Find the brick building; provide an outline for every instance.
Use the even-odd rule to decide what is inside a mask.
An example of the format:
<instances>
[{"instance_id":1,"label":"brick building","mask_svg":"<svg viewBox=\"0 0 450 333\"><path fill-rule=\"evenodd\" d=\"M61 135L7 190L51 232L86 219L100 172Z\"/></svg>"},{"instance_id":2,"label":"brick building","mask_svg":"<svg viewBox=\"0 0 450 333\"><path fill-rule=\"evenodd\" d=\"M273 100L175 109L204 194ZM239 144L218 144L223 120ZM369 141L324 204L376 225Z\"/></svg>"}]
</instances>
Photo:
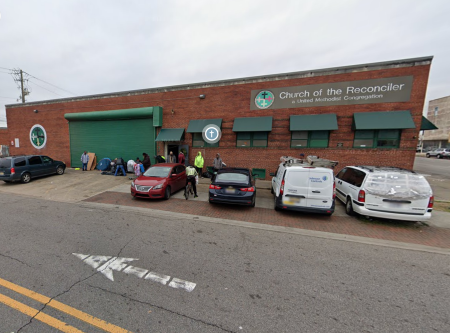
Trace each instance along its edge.
<instances>
[{"instance_id":1,"label":"brick building","mask_svg":"<svg viewBox=\"0 0 450 333\"><path fill-rule=\"evenodd\" d=\"M444 148L450 146L450 96L446 96L435 100L430 100L427 112L427 118L433 122L438 128L435 128L428 131L424 132L423 139L423 148L431 147Z\"/></svg>"},{"instance_id":2,"label":"brick building","mask_svg":"<svg viewBox=\"0 0 450 333\"><path fill-rule=\"evenodd\" d=\"M134 159L146 152L152 157L158 154L166 156L170 150L177 154L180 149L186 150L190 164L199 150L205 157L205 165L211 165L216 153L220 153L226 165L258 169L269 180L269 172L275 171L282 155L314 155L339 161L336 172L346 165L387 165L412 169L422 121L422 114L432 57L417 58L333 68L174 86L8 105L6 109L8 129L0 129L0 144L9 145L10 154L41 154L65 161L69 167L80 166L80 156L83 150L94 151L99 159L104 157ZM223 131L219 143L209 144L202 136L203 127L212 123Z\"/></svg>"}]
</instances>

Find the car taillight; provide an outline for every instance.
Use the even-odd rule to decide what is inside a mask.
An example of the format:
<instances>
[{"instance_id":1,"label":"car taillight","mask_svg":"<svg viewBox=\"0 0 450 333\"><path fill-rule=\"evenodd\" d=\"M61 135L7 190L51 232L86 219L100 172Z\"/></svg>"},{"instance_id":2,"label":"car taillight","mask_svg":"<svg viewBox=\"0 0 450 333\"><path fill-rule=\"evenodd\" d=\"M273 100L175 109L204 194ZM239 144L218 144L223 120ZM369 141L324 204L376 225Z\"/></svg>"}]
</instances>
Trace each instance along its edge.
<instances>
[{"instance_id":1,"label":"car taillight","mask_svg":"<svg viewBox=\"0 0 450 333\"><path fill-rule=\"evenodd\" d=\"M361 202L365 202L365 191L361 190L360 190L358 194L358 201Z\"/></svg>"},{"instance_id":2,"label":"car taillight","mask_svg":"<svg viewBox=\"0 0 450 333\"><path fill-rule=\"evenodd\" d=\"M284 191L285 181L284 178L281 183L280 191L280 195L283 195Z\"/></svg>"},{"instance_id":3,"label":"car taillight","mask_svg":"<svg viewBox=\"0 0 450 333\"><path fill-rule=\"evenodd\" d=\"M255 188L253 187L249 187L251 188L242 188L238 189L241 191L248 192L254 192L255 190Z\"/></svg>"},{"instance_id":4,"label":"car taillight","mask_svg":"<svg viewBox=\"0 0 450 333\"><path fill-rule=\"evenodd\" d=\"M15 173L15 169L13 168L11 168L11 175L14 175Z\"/></svg>"},{"instance_id":5,"label":"car taillight","mask_svg":"<svg viewBox=\"0 0 450 333\"><path fill-rule=\"evenodd\" d=\"M428 207L429 208L433 208L434 202L434 196L431 196L429 200Z\"/></svg>"},{"instance_id":6,"label":"car taillight","mask_svg":"<svg viewBox=\"0 0 450 333\"><path fill-rule=\"evenodd\" d=\"M217 189L218 190L222 188L219 186L215 186L217 185L210 184L209 189Z\"/></svg>"}]
</instances>

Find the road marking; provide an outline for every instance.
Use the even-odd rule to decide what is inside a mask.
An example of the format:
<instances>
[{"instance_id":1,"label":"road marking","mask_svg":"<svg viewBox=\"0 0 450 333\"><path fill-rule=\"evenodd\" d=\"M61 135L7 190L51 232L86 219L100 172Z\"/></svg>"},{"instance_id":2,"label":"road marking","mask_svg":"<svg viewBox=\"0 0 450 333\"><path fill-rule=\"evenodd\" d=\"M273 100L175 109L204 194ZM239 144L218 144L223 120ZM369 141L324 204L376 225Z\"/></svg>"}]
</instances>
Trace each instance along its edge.
<instances>
[{"instance_id":1,"label":"road marking","mask_svg":"<svg viewBox=\"0 0 450 333\"><path fill-rule=\"evenodd\" d=\"M130 331L124 329L97 318L60 302L43 295L0 278L0 285L6 288L30 298L34 300L58 310L78 319L107 332L114 333L130 333ZM80 330L75 332L81 332Z\"/></svg>"},{"instance_id":2,"label":"road marking","mask_svg":"<svg viewBox=\"0 0 450 333\"><path fill-rule=\"evenodd\" d=\"M28 316L33 317L38 320L42 322L63 332L70 333L84 333L80 330L42 312L38 312L40 311L15 300L4 295L0 293L0 302Z\"/></svg>"},{"instance_id":3,"label":"road marking","mask_svg":"<svg viewBox=\"0 0 450 333\"><path fill-rule=\"evenodd\" d=\"M195 283L175 278L169 283L171 277L167 275L151 272L149 270L129 265L127 264L131 262L140 259L134 258L130 258L85 254L71 253L112 281L114 282L113 271L123 272L123 273L163 284L176 289L182 289L188 292L193 291L196 286Z\"/></svg>"}]
</instances>

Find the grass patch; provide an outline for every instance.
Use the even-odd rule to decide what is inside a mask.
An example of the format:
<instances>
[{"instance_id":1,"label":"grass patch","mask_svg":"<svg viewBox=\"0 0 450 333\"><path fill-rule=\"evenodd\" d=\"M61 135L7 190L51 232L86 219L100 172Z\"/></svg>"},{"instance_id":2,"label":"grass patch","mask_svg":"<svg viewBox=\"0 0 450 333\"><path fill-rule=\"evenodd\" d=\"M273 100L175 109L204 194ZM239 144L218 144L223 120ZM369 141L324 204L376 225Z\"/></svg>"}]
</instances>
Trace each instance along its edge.
<instances>
[{"instance_id":1,"label":"grass patch","mask_svg":"<svg viewBox=\"0 0 450 333\"><path fill-rule=\"evenodd\" d=\"M433 210L439 211L448 212L450 213L450 202L435 201L433 206Z\"/></svg>"}]
</instances>

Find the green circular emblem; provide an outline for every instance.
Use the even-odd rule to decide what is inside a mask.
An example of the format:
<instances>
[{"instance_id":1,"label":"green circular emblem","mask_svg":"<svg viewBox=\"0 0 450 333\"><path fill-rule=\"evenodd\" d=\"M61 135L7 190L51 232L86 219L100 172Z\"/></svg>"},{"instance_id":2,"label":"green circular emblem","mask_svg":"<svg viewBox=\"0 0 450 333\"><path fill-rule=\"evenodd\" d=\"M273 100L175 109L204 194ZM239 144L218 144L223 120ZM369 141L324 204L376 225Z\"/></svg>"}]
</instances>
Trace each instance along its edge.
<instances>
[{"instance_id":1,"label":"green circular emblem","mask_svg":"<svg viewBox=\"0 0 450 333\"><path fill-rule=\"evenodd\" d=\"M270 107L273 104L274 100L274 94L270 91L260 91L255 98L255 105L260 109L266 109Z\"/></svg>"},{"instance_id":2,"label":"green circular emblem","mask_svg":"<svg viewBox=\"0 0 450 333\"><path fill-rule=\"evenodd\" d=\"M44 147L46 145L47 139L47 135L45 130L43 126L36 124L31 128L30 133L30 139L31 143L36 149L40 149Z\"/></svg>"}]
</instances>

